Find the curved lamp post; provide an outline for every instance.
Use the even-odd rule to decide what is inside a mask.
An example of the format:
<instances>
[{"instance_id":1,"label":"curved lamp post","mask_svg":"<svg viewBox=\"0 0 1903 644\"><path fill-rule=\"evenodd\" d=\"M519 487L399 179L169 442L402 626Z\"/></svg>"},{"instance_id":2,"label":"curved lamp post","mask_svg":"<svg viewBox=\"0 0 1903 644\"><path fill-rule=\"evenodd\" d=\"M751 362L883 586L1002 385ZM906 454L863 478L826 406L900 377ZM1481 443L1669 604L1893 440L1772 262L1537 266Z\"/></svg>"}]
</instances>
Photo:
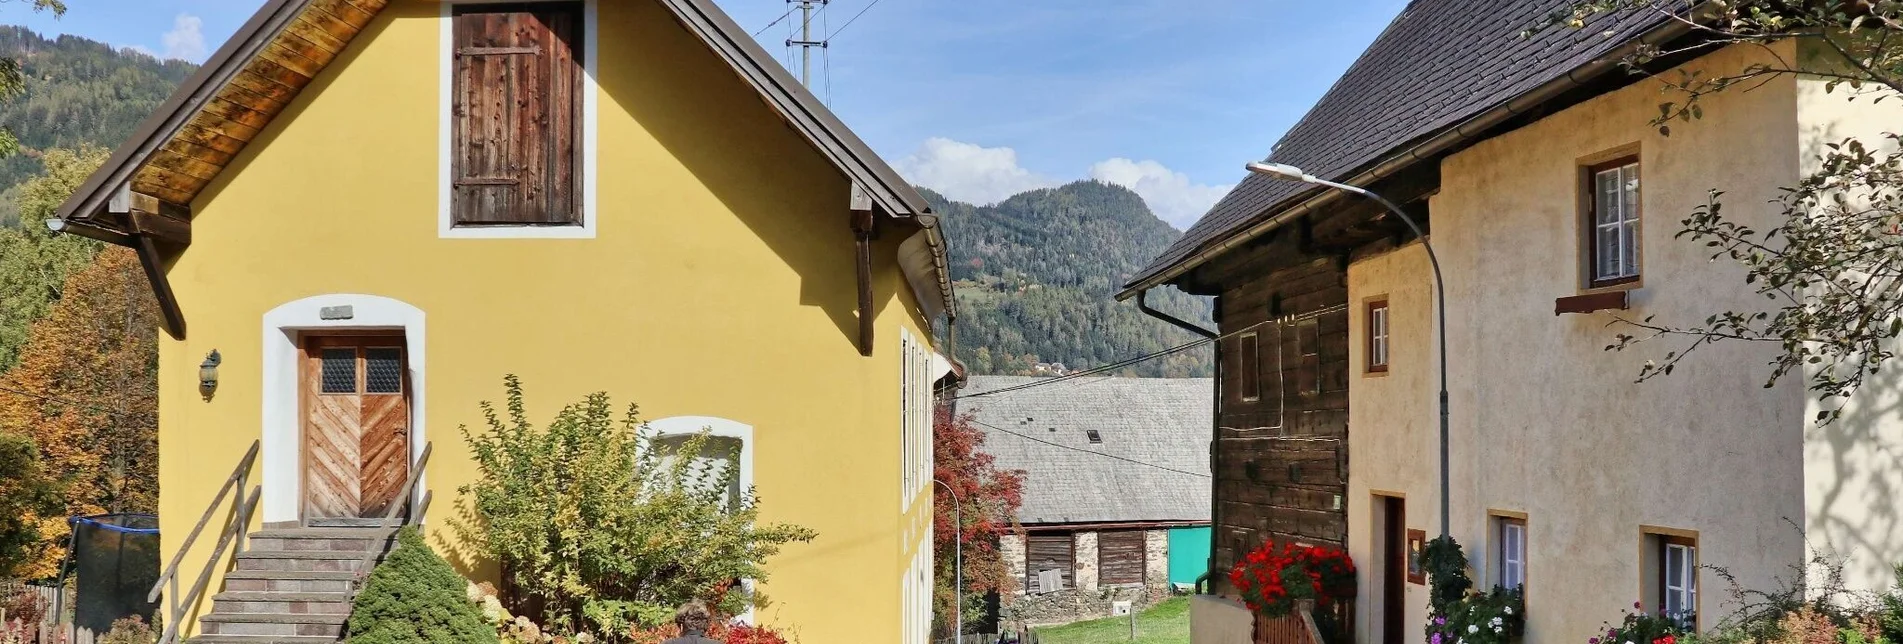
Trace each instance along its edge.
<instances>
[{"instance_id":1,"label":"curved lamp post","mask_svg":"<svg viewBox=\"0 0 1903 644\"><path fill-rule=\"evenodd\" d=\"M1376 202L1400 218L1423 244L1431 263L1436 284L1435 292L1438 321L1437 337L1440 358L1439 373L1440 505L1440 533L1442 537L1450 537L1449 428L1449 398L1447 390L1447 353L1445 313L1445 286L1437 256L1432 245L1416 222L1400 208L1380 195L1363 188L1322 179L1307 173L1295 166L1277 163L1258 162L1246 164L1249 172L1279 179L1323 186L1358 195Z\"/></svg>"},{"instance_id":2,"label":"curved lamp post","mask_svg":"<svg viewBox=\"0 0 1903 644\"><path fill-rule=\"evenodd\" d=\"M962 544L963 540L962 517L962 500L953 487L942 481L934 479L934 483L943 487L951 495L955 502L954 510L955 552L955 574L954 597L955 625L955 636L957 644L962 644L963 640L962 601Z\"/></svg>"}]
</instances>

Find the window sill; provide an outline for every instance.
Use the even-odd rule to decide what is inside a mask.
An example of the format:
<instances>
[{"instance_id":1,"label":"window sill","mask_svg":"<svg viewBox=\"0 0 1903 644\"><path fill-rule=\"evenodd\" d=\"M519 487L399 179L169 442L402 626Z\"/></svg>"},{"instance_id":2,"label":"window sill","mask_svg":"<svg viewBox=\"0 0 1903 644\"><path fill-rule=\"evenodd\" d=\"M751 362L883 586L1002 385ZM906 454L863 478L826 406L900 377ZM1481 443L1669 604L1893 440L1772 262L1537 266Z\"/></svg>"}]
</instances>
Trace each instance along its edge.
<instances>
[{"instance_id":1,"label":"window sill","mask_svg":"<svg viewBox=\"0 0 1903 644\"><path fill-rule=\"evenodd\" d=\"M1621 289L1556 298L1555 303L1555 315L1572 314L1588 314L1600 311L1629 309L1629 289Z\"/></svg>"},{"instance_id":2,"label":"window sill","mask_svg":"<svg viewBox=\"0 0 1903 644\"><path fill-rule=\"evenodd\" d=\"M588 225L570 225L568 226L452 226L439 230L439 238L450 239L592 239L596 237L595 227Z\"/></svg>"}]
</instances>

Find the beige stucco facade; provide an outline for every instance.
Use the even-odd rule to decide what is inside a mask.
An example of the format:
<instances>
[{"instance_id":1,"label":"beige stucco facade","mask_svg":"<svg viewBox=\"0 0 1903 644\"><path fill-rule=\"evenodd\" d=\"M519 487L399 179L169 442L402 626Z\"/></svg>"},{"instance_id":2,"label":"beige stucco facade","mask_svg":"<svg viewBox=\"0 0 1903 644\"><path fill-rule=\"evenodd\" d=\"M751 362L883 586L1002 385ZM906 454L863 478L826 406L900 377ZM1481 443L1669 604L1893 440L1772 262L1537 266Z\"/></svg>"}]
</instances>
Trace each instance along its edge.
<instances>
[{"instance_id":1,"label":"beige stucco facade","mask_svg":"<svg viewBox=\"0 0 1903 644\"><path fill-rule=\"evenodd\" d=\"M1711 260L1704 245L1674 238L1681 220L1719 189L1729 217L1764 223L1775 221L1780 187L1794 184L1827 140L1877 133L1897 116L1895 104L1851 106L1810 80L1780 77L1750 91L1733 91L1705 98L1703 120L1674 124L1669 137L1648 126L1664 96L1658 82L1642 82L1608 93L1451 155L1442 162L1441 189L1430 201L1434 245L1445 269L1452 439L1451 532L1465 546L1483 587L1494 583L1492 514L1525 515L1528 536L1527 641L1581 641L1642 597L1641 547L1647 530L1697 535L1700 564L1725 568L1751 588L1768 588L1804 556L1806 537L1845 556L1850 584L1868 588L1890 583L1889 565L1903 558L1903 531L1888 495L1901 483L1894 379L1878 379L1842 423L1820 430L1809 423L1816 408L1795 376L1764 388L1770 355L1764 348L1726 342L1701 349L1665 377L1636 384L1642 364L1683 346L1665 340L1612 352L1620 318L1691 324L1717 312L1762 309L1735 263ZM1382 641L1381 562L1377 561L1377 495L1405 497L1407 528L1439 532L1435 341L1431 274L1424 247L1415 243L1350 264L1350 551L1365 569L1356 632L1362 641ZM1554 315L1554 299L1585 293L1581 253L1584 167L1629 154L1641 160L1641 282L1631 286L1629 311ZM1391 367L1387 374L1363 374L1367 299L1387 297L1391 312ZM1699 578L1701 623L1708 626L1728 611L1724 582L1708 569ZM1696 60L1689 67L1739 69L1764 53L1730 48ZM1426 586L1408 584L1405 625L1413 639L1426 618Z\"/></svg>"}]
</instances>

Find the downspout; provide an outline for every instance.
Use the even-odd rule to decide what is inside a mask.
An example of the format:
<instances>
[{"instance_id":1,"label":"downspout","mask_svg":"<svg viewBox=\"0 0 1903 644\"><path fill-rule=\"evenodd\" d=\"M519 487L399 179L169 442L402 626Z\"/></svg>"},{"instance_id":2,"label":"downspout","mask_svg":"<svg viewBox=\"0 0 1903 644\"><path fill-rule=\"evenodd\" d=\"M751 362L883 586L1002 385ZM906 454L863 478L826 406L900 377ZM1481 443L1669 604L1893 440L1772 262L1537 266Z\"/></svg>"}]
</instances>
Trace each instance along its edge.
<instances>
[{"instance_id":1,"label":"downspout","mask_svg":"<svg viewBox=\"0 0 1903 644\"><path fill-rule=\"evenodd\" d=\"M1208 459L1211 474L1210 491L1210 548L1205 572L1197 577L1192 586L1192 592L1201 592L1207 583L1213 591L1213 581L1216 575L1215 555L1220 533L1218 517L1219 504L1217 503L1218 485L1216 474L1220 447L1222 355L1220 344L1215 342L1212 364L1212 422ZM1220 340L1219 334L1155 309L1148 306L1146 300L1148 289L1137 292L1136 299L1140 312L1210 340ZM1220 298L1216 298L1218 324Z\"/></svg>"}]
</instances>

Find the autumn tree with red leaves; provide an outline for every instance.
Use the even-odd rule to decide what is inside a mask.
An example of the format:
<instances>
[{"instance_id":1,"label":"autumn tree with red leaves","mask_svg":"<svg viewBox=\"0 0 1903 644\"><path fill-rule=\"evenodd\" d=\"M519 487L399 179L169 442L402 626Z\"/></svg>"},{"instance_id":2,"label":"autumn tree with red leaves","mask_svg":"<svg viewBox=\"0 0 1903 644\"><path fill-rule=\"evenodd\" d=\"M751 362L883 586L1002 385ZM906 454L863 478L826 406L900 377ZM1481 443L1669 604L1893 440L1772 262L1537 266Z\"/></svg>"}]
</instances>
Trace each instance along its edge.
<instances>
[{"instance_id":1,"label":"autumn tree with red leaves","mask_svg":"<svg viewBox=\"0 0 1903 644\"><path fill-rule=\"evenodd\" d=\"M955 544L962 529L964 541L965 623L972 626L984 607L986 593L1007 593L1016 583L999 551L999 538L1018 529L1017 514L1022 502L1023 471L997 469L994 456L980 451L987 437L968 415L954 415L949 407L941 406L934 417L934 476L946 485L934 485L934 542L936 557L934 608L938 625L947 631L954 622ZM962 525L955 521L958 505L947 489L948 485L962 501Z\"/></svg>"}]
</instances>

